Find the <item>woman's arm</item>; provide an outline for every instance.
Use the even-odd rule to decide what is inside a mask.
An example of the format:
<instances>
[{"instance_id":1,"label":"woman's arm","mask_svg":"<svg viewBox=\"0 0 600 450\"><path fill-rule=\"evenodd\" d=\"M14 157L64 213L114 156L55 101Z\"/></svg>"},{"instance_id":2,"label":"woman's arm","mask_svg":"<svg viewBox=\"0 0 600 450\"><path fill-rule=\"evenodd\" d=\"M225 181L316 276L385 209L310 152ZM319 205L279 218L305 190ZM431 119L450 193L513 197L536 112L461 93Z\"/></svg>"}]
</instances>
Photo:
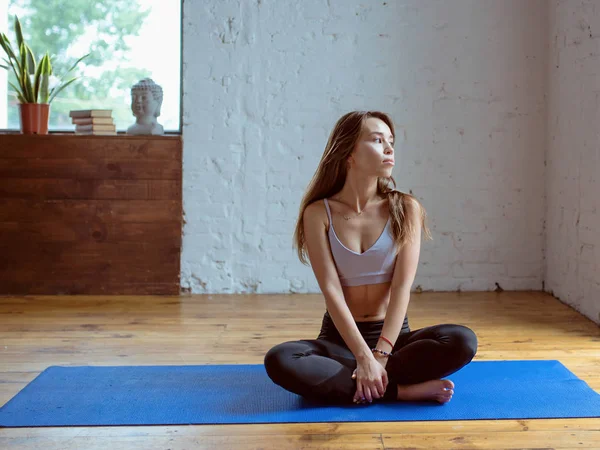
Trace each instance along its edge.
<instances>
[{"instance_id":1,"label":"woman's arm","mask_svg":"<svg viewBox=\"0 0 600 450\"><path fill-rule=\"evenodd\" d=\"M405 205L406 211L406 219L412 222L415 231L411 241L403 246L396 258L396 262L391 287L390 299L381 335L393 343L395 342L399 334L407 312L410 298L411 288L416 274L420 253L421 231L421 208L418 202L411 198ZM383 340L379 340L377 348L389 352L391 351L391 346ZM378 361L383 362L384 367L388 359L377 357Z\"/></svg>"},{"instance_id":2,"label":"woman's arm","mask_svg":"<svg viewBox=\"0 0 600 450\"><path fill-rule=\"evenodd\" d=\"M323 201L319 201L311 204L306 208L303 216L306 247L311 265L320 288L325 298L326 306L335 325L348 347L359 362L373 360L373 354L360 333L352 315L345 301L343 291L331 252L327 234L327 216Z\"/></svg>"}]
</instances>

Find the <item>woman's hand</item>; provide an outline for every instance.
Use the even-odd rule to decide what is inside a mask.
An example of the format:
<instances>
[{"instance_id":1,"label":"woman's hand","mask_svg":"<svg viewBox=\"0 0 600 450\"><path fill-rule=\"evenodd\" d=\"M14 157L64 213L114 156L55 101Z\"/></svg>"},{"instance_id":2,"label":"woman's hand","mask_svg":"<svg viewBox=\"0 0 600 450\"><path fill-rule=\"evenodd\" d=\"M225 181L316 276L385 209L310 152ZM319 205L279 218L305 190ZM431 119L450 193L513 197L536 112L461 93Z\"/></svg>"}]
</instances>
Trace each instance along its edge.
<instances>
[{"instance_id":1,"label":"woman's hand","mask_svg":"<svg viewBox=\"0 0 600 450\"><path fill-rule=\"evenodd\" d=\"M353 401L357 403L367 402L371 403L375 399L383 398L388 382L387 372L384 367L385 361L380 362L374 357L359 362L352 376L356 381L357 389Z\"/></svg>"},{"instance_id":2,"label":"woman's hand","mask_svg":"<svg viewBox=\"0 0 600 450\"><path fill-rule=\"evenodd\" d=\"M382 355L378 354L374 354L374 357L377 362L381 364L381 365L384 369L386 368L389 357Z\"/></svg>"}]
</instances>

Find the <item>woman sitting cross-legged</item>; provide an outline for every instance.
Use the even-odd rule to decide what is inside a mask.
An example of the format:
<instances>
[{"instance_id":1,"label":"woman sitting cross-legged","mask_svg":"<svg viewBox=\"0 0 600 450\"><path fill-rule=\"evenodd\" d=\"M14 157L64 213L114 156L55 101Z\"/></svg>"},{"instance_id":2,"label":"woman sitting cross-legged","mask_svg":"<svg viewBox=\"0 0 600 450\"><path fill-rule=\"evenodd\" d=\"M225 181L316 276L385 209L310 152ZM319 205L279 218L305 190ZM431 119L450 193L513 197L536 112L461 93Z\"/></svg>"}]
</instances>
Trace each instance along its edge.
<instances>
[{"instance_id":1,"label":"woman sitting cross-legged","mask_svg":"<svg viewBox=\"0 0 600 450\"><path fill-rule=\"evenodd\" d=\"M318 337L281 343L270 349L264 359L265 368L272 381L287 390L313 400L331 403L370 403L375 400L449 402L454 392L454 383L443 378L459 370L473 359L477 350L477 336L469 327L456 324L440 324L410 331L407 314L411 289L417 270L422 235L430 237L425 221L426 212L414 196L396 191L392 174L395 158L394 145L395 131L391 119L385 113L354 111L341 117L332 131L320 163L301 204L295 235L295 244L301 261L306 264L308 259L324 297L326 309Z\"/></svg>"}]
</instances>

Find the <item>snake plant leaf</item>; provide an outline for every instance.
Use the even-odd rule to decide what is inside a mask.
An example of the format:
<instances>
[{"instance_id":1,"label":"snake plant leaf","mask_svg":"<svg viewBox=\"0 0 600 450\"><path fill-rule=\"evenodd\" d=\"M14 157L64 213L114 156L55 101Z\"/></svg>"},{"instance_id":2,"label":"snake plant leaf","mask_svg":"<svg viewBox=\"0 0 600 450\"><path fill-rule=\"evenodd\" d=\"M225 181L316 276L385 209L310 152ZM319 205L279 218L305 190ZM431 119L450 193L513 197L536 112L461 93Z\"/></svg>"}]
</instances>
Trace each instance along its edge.
<instances>
[{"instance_id":1,"label":"snake plant leaf","mask_svg":"<svg viewBox=\"0 0 600 450\"><path fill-rule=\"evenodd\" d=\"M13 61L17 64L18 68L19 73L20 71L19 61L14 52L8 38L4 33L0 33L0 44L7 55L10 61ZM12 62L11 65L12 67ZM18 79L18 74L17 77Z\"/></svg>"},{"instance_id":2,"label":"snake plant leaf","mask_svg":"<svg viewBox=\"0 0 600 450\"><path fill-rule=\"evenodd\" d=\"M15 55L12 49L12 47L8 38L4 33L0 32L0 45L6 53L9 58L15 58Z\"/></svg>"},{"instance_id":3,"label":"snake plant leaf","mask_svg":"<svg viewBox=\"0 0 600 450\"><path fill-rule=\"evenodd\" d=\"M47 53L47 71L47 75L51 75L53 74L53 70L51 60L51 58L48 52Z\"/></svg>"},{"instance_id":4,"label":"snake plant leaf","mask_svg":"<svg viewBox=\"0 0 600 450\"><path fill-rule=\"evenodd\" d=\"M18 80L19 77L18 72L13 63L12 60L9 60L3 57L3 61L13 69L13 72ZM8 67L7 68L8 70Z\"/></svg>"},{"instance_id":5,"label":"snake plant leaf","mask_svg":"<svg viewBox=\"0 0 600 450\"><path fill-rule=\"evenodd\" d=\"M19 100L19 102L24 103L26 103L25 99L22 94L20 89L13 84L13 83L9 81L9 84L15 91Z\"/></svg>"},{"instance_id":6,"label":"snake plant leaf","mask_svg":"<svg viewBox=\"0 0 600 450\"><path fill-rule=\"evenodd\" d=\"M30 75L34 75L36 71L36 61L33 52L30 47L26 44L25 43L25 48L27 52L27 58L29 73Z\"/></svg>"},{"instance_id":7,"label":"snake plant leaf","mask_svg":"<svg viewBox=\"0 0 600 450\"><path fill-rule=\"evenodd\" d=\"M53 89L51 92L50 99L49 97L48 103L51 103L56 96L56 95L73 82L79 78L80 77L74 77L65 83Z\"/></svg>"},{"instance_id":8,"label":"snake plant leaf","mask_svg":"<svg viewBox=\"0 0 600 450\"><path fill-rule=\"evenodd\" d=\"M28 68L27 53L24 43L21 43L20 52L21 60L21 64L22 64L19 82L20 82L25 97L28 103L34 103L33 94L33 89L29 72Z\"/></svg>"},{"instance_id":9,"label":"snake plant leaf","mask_svg":"<svg viewBox=\"0 0 600 450\"><path fill-rule=\"evenodd\" d=\"M39 99L41 81L41 77L44 71L46 55L44 55L40 61L39 66L38 64L37 69L34 78L34 98L35 98L37 102L38 97Z\"/></svg>"},{"instance_id":10,"label":"snake plant leaf","mask_svg":"<svg viewBox=\"0 0 600 450\"><path fill-rule=\"evenodd\" d=\"M88 53L77 60L72 66L65 74L65 75L71 72L81 61L91 55Z\"/></svg>"},{"instance_id":11,"label":"snake plant leaf","mask_svg":"<svg viewBox=\"0 0 600 450\"><path fill-rule=\"evenodd\" d=\"M22 42L19 49L20 63L20 70L18 80L19 85L21 86L21 90L24 98L29 102L29 96L27 91L26 78L28 78L27 68L27 64L26 51Z\"/></svg>"},{"instance_id":12,"label":"snake plant leaf","mask_svg":"<svg viewBox=\"0 0 600 450\"><path fill-rule=\"evenodd\" d=\"M49 103L49 76L44 74L42 74L40 78L41 79L40 84L40 103L44 104Z\"/></svg>"},{"instance_id":13,"label":"snake plant leaf","mask_svg":"<svg viewBox=\"0 0 600 450\"><path fill-rule=\"evenodd\" d=\"M12 61L5 58L2 58L4 62L10 66L12 68L16 78L19 79L19 74ZM7 68L8 70L8 67Z\"/></svg>"},{"instance_id":14,"label":"snake plant leaf","mask_svg":"<svg viewBox=\"0 0 600 450\"><path fill-rule=\"evenodd\" d=\"M14 22L15 31L17 39L17 46L20 50L22 45L24 42L21 24L18 18L18 16L15 16L15 24Z\"/></svg>"},{"instance_id":15,"label":"snake plant leaf","mask_svg":"<svg viewBox=\"0 0 600 450\"><path fill-rule=\"evenodd\" d=\"M26 68L27 62L27 56L25 48L23 43L22 43L19 50L20 54L20 70L21 78L26 72L27 74L27 66Z\"/></svg>"},{"instance_id":16,"label":"snake plant leaf","mask_svg":"<svg viewBox=\"0 0 600 450\"><path fill-rule=\"evenodd\" d=\"M46 54L45 60L43 62L43 67L41 76L40 87L40 103L49 103L48 99L49 97L48 89L49 87L49 78L48 71L49 59Z\"/></svg>"}]
</instances>

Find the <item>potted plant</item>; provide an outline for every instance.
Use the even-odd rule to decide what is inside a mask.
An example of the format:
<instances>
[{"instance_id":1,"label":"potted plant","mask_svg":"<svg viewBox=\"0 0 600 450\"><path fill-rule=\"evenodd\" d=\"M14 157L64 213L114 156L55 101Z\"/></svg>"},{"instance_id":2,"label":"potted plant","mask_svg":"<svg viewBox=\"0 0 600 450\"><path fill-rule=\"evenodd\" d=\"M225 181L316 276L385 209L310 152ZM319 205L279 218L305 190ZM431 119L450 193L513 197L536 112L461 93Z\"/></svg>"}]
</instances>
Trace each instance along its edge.
<instances>
[{"instance_id":1,"label":"potted plant","mask_svg":"<svg viewBox=\"0 0 600 450\"><path fill-rule=\"evenodd\" d=\"M17 79L17 85L8 82L14 91L19 102L21 124L21 132L25 134L47 134L50 108L50 104L59 93L79 77L74 77L64 83L59 77L57 86L49 88L50 79L54 78L51 58L47 52L36 62L33 52L24 40L20 20L15 15L15 31L17 40L18 56L15 52L6 34L0 32L0 44L7 57L2 59L6 65L0 64L2 68L8 70L12 69ZM71 72L89 54L88 53L75 62L65 75Z\"/></svg>"}]
</instances>

